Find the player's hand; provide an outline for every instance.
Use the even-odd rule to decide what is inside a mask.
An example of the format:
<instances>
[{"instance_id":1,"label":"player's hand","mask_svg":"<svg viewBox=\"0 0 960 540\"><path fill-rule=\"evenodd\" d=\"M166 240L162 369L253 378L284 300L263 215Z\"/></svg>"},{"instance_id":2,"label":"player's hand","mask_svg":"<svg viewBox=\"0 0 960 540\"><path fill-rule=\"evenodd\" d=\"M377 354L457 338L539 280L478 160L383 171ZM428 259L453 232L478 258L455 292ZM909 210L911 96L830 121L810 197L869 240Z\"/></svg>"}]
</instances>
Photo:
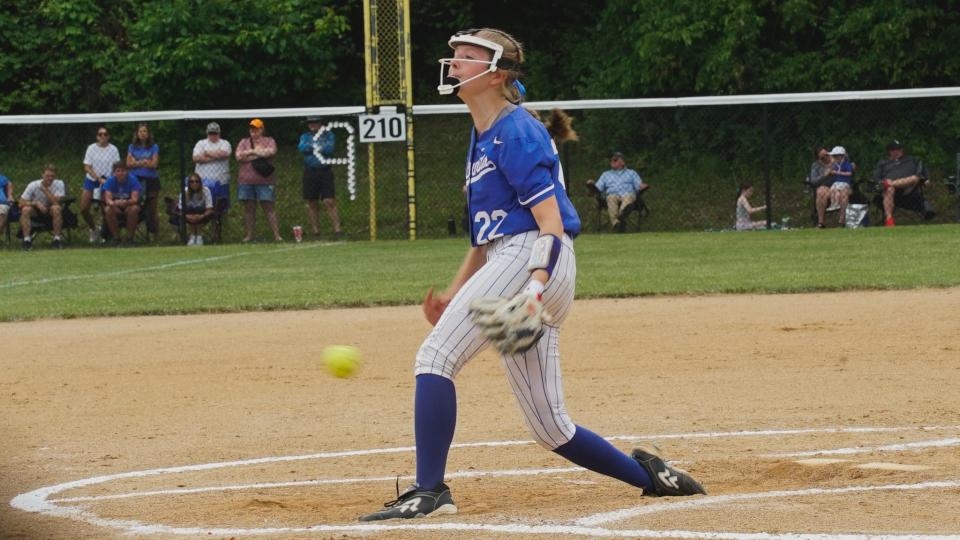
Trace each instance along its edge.
<instances>
[{"instance_id":1,"label":"player's hand","mask_svg":"<svg viewBox=\"0 0 960 540\"><path fill-rule=\"evenodd\" d=\"M434 327L451 300L449 296L442 293L435 295L433 293L433 288L430 288L427 293L422 306L424 314L428 322Z\"/></svg>"}]
</instances>

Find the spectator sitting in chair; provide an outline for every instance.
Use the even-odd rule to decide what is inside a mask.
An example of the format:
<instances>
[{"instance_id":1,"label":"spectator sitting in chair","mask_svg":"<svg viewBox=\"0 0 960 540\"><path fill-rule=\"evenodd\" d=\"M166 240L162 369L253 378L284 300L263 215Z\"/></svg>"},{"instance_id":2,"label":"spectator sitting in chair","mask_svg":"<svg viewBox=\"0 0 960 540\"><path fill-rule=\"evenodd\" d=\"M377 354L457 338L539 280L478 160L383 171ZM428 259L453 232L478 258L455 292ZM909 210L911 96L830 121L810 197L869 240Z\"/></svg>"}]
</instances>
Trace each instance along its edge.
<instances>
[{"instance_id":1,"label":"spectator sitting in chair","mask_svg":"<svg viewBox=\"0 0 960 540\"><path fill-rule=\"evenodd\" d=\"M32 231L31 218L35 216L50 220L52 226L53 238L52 247L56 249L63 249L61 234L63 222L62 208L61 203L66 194L64 181L56 178L56 167L50 163L44 167L42 178L31 182L27 186L20 199L21 215L20 221L23 238L23 249L28 251L32 249Z\"/></svg>"},{"instance_id":2,"label":"spectator sitting in chair","mask_svg":"<svg viewBox=\"0 0 960 540\"><path fill-rule=\"evenodd\" d=\"M592 178L587 180L587 185L605 194L611 225L616 231L623 232L625 227L623 220L625 210L636 201L637 194L650 186L644 183L637 172L626 167L623 154L615 151L610 158L610 169L604 172L595 184Z\"/></svg>"},{"instance_id":3,"label":"spectator sitting in chair","mask_svg":"<svg viewBox=\"0 0 960 540\"><path fill-rule=\"evenodd\" d=\"M0 231L4 231L6 226L10 208L13 203L13 185L6 176L0 173Z\"/></svg>"},{"instance_id":4,"label":"spectator sitting in chair","mask_svg":"<svg viewBox=\"0 0 960 540\"><path fill-rule=\"evenodd\" d=\"M832 174L833 159L827 149L822 146L815 147L815 154L816 160L812 163L809 175L807 178L807 183L815 192L815 204L817 215L817 228L823 228L825 219L826 210L831 198L831 194L830 187L833 181Z\"/></svg>"},{"instance_id":5,"label":"spectator sitting in chair","mask_svg":"<svg viewBox=\"0 0 960 540\"><path fill-rule=\"evenodd\" d=\"M852 192L853 170L853 166L848 157L845 148L841 146L835 146L830 153L833 160L833 165L831 174L832 182L830 188L830 198L831 206L826 210L839 209L839 214L838 222L840 226L845 226L845 221L846 209ZM818 224L818 228L823 228L823 221Z\"/></svg>"},{"instance_id":6,"label":"spectator sitting in chair","mask_svg":"<svg viewBox=\"0 0 960 540\"><path fill-rule=\"evenodd\" d=\"M102 193L104 212L104 217L115 245L121 244L118 221L120 216L125 216L125 225L127 233L126 243L131 245L139 220L141 196L143 188L137 177L133 174L128 172L127 166L120 160L113 165L113 173L102 186Z\"/></svg>"},{"instance_id":7,"label":"spectator sitting in chair","mask_svg":"<svg viewBox=\"0 0 960 540\"><path fill-rule=\"evenodd\" d=\"M195 173L189 176L184 195L185 205L184 218L190 234L187 246L200 246L204 244L202 233L202 226L210 221L214 214L214 205L211 190L204 185L199 175Z\"/></svg>"},{"instance_id":8,"label":"spectator sitting in chair","mask_svg":"<svg viewBox=\"0 0 960 540\"><path fill-rule=\"evenodd\" d=\"M905 155L903 145L897 140L893 140L886 147L888 159L882 160L878 163L874 172L874 181L882 186L882 198L885 217L885 227L895 227L893 212L896 207L904 207L924 209L920 186L927 182L927 174L924 164L912 156Z\"/></svg>"}]
</instances>

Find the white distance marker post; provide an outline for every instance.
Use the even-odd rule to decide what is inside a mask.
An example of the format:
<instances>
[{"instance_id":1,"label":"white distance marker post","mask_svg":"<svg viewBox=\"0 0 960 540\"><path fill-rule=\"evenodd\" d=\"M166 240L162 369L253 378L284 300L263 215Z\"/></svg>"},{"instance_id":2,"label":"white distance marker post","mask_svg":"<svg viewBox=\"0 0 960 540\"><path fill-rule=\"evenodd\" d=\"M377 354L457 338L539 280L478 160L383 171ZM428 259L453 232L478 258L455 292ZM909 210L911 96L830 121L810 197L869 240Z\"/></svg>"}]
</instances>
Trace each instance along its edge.
<instances>
[{"instance_id":1,"label":"white distance marker post","mask_svg":"<svg viewBox=\"0 0 960 540\"><path fill-rule=\"evenodd\" d=\"M329 165L347 165L348 189L351 201L356 200L356 163L355 130L353 126L347 122L331 122L322 126L313 137L314 145L314 154L321 163ZM326 132L337 128L341 128L346 130L348 134L347 141L347 157L326 157L321 154L319 144L321 135Z\"/></svg>"}]
</instances>

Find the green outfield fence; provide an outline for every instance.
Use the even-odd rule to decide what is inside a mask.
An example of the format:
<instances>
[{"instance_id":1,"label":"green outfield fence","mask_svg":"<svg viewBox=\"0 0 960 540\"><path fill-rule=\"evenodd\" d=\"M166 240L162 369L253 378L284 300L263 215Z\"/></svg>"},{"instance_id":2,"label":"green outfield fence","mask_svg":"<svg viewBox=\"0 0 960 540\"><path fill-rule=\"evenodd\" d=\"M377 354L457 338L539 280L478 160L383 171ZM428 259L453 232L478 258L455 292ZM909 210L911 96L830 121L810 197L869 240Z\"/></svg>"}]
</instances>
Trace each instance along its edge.
<instances>
[{"instance_id":1,"label":"green outfield fence","mask_svg":"<svg viewBox=\"0 0 960 540\"><path fill-rule=\"evenodd\" d=\"M888 141L896 138L927 165L930 178L924 192L931 211L925 216L900 210L897 223L952 222L960 220L960 199L955 188L960 148L960 87L931 89L683 98L533 102L527 105L545 115L557 107L571 116L580 140L559 145L568 191L582 218L585 233L610 232L606 218L584 182L606 170L610 152L619 150L652 188L643 195L649 211L641 220L630 219L628 231L669 231L727 229L733 225L737 184L748 180L755 185L754 205L766 204L772 226L811 227L812 197L803 184L813 158L813 145L844 146L856 165L855 179L868 180ZM310 114L355 125L364 107L324 107L320 108L211 111L165 111L84 115L0 116L0 173L14 181L17 197L29 181L39 178L45 163L55 163L72 196L79 195L83 178L82 159L99 126L106 126L123 157L138 122L148 123L160 148L162 196L177 198L184 175L193 171L193 145L205 136L207 122L215 121L235 150L252 117L264 119L267 134L277 140L277 210L283 236L289 240L293 225L307 226L306 211L301 196L302 157L297 150L298 137L307 129L302 119ZM471 123L463 105L415 106L417 236L424 239L464 233L463 170ZM378 143L375 198L377 239L407 238L407 186L405 145L401 143ZM334 165L338 206L348 240L369 239L371 194L367 173L367 145L356 143L356 197L350 199L346 165ZM223 242L237 242L242 237L242 214L235 199L237 161L229 159L233 207L227 214ZM167 223L161 206L160 244L182 242L177 228ZM271 238L262 214L257 212L257 238ZM337 156L346 156L346 131L337 130ZM332 238L330 224L321 208L321 239ZM71 236L74 246L87 243L82 227ZM868 202L876 196L865 181L861 191Z\"/></svg>"}]
</instances>

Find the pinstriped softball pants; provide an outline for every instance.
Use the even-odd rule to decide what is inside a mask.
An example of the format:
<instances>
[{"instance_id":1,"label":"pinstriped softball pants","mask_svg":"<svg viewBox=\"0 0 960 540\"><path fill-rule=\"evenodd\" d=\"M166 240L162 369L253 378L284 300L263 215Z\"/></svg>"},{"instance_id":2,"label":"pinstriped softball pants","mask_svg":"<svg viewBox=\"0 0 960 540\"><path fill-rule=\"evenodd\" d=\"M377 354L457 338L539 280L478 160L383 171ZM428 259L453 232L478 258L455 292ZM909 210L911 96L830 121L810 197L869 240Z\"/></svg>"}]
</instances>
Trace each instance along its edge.
<instances>
[{"instance_id":1,"label":"pinstriped softball pants","mask_svg":"<svg viewBox=\"0 0 960 540\"><path fill-rule=\"evenodd\" d=\"M565 409L559 360L559 342L560 326L572 307L575 287L576 263L572 240L564 234L560 256L542 295L542 302L553 319L544 329L544 335L535 347L521 354L501 355L509 382L523 413L527 428L538 444L551 451L569 441L577 429ZM485 263L464 285L451 301L438 322L419 349L416 358L415 375L436 374L453 380L467 362L491 344L469 318L469 305L475 298L484 297L510 298L523 290L531 277L527 268L531 246L540 234L537 230L497 239L488 246Z\"/></svg>"}]
</instances>

